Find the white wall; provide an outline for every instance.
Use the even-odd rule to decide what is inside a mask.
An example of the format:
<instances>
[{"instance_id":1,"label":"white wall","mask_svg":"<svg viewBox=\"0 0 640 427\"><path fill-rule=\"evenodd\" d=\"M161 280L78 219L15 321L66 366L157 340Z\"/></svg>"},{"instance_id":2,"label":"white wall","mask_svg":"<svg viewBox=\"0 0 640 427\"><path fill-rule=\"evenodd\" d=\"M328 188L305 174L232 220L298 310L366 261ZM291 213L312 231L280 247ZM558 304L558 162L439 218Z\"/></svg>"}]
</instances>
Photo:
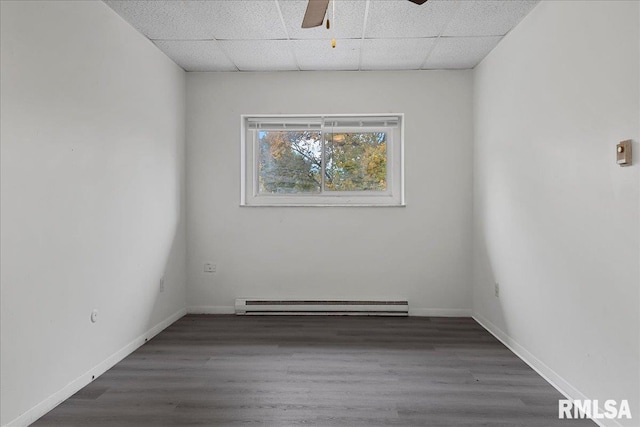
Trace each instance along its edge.
<instances>
[{"instance_id":1,"label":"white wall","mask_svg":"<svg viewBox=\"0 0 640 427\"><path fill-rule=\"evenodd\" d=\"M236 297L408 297L413 314L468 314L472 305L479 319L533 357L541 370L577 397L631 399L638 418L640 238L639 165L622 169L614 163L614 144L631 137L639 154L639 3L545 2L538 6L475 71L330 73L195 73L187 75L188 248L185 243L184 190L185 77L183 72L101 2L1 2L1 16L1 294L1 424L29 421L55 400L103 370L152 329L178 316L185 305L185 279L188 275L188 305L203 311L228 311ZM240 113L365 113L405 112L406 208L240 208ZM219 272L209 276L201 271L204 261L216 262ZM89 323L91 309L100 309L99 322ZM476 206L472 257L472 198ZM158 281L165 274L166 292L159 293ZM500 282L500 298L493 296L495 280ZM475 124L475 161L471 158Z\"/></svg>"},{"instance_id":2,"label":"white wall","mask_svg":"<svg viewBox=\"0 0 640 427\"><path fill-rule=\"evenodd\" d=\"M471 257L472 75L470 71L445 71L441 72L373 72L187 73L188 291L188 305L201 307L195 311L229 311L236 297L291 297L296 298L407 297L413 314L469 314L471 306ZM256 113L405 113L406 208L337 208L240 207L240 115ZM205 260L217 263L217 274L209 275L202 272Z\"/></svg>"},{"instance_id":3,"label":"white wall","mask_svg":"<svg viewBox=\"0 0 640 427\"><path fill-rule=\"evenodd\" d=\"M629 399L636 418L625 425L639 425L639 293L640 283L639 222L640 116L639 87L639 2L541 2L483 62L475 71L474 242L474 311L479 318L525 353L535 357L538 368L576 398L582 395L592 399ZM623 169L615 164L615 143L627 139L634 139L635 165ZM494 281L500 282L500 298L494 297Z\"/></svg>"},{"instance_id":4,"label":"white wall","mask_svg":"<svg viewBox=\"0 0 640 427\"><path fill-rule=\"evenodd\" d=\"M174 319L185 306L184 150L185 73L102 2L1 2L1 381L1 424L26 424L90 380L91 374L98 374L143 341L141 335ZM166 274L166 290L159 294L159 278ZM99 322L90 323L90 312L99 309Z\"/></svg>"}]
</instances>

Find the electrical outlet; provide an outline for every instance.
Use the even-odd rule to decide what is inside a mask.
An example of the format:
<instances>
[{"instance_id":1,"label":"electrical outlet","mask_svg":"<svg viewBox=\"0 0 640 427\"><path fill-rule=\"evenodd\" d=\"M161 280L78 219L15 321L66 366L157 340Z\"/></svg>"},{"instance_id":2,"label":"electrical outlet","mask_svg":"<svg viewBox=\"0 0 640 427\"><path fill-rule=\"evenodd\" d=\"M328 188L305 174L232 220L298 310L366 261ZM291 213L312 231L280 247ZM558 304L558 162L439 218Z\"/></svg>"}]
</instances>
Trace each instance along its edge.
<instances>
[{"instance_id":1,"label":"electrical outlet","mask_svg":"<svg viewBox=\"0 0 640 427\"><path fill-rule=\"evenodd\" d=\"M164 281L165 281L164 277L161 277L159 282L159 286L160 292L164 292L165 288L165 284Z\"/></svg>"},{"instance_id":2,"label":"electrical outlet","mask_svg":"<svg viewBox=\"0 0 640 427\"><path fill-rule=\"evenodd\" d=\"M499 297L499 290L500 292L499 286L500 286L498 282L495 282L494 287L494 289L495 297Z\"/></svg>"},{"instance_id":3,"label":"electrical outlet","mask_svg":"<svg viewBox=\"0 0 640 427\"><path fill-rule=\"evenodd\" d=\"M209 262L204 264L204 272L207 273L215 273L216 271L216 265L212 263Z\"/></svg>"}]
</instances>

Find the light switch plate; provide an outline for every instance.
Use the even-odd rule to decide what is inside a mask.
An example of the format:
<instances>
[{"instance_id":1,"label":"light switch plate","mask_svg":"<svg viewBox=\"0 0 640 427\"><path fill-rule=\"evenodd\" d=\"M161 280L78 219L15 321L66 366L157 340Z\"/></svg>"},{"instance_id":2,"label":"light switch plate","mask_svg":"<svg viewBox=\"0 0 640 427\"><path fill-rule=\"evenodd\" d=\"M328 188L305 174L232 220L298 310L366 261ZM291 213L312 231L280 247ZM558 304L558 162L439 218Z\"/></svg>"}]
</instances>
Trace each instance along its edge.
<instances>
[{"instance_id":1,"label":"light switch plate","mask_svg":"<svg viewBox=\"0 0 640 427\"><path fill-rule=\"evenodd\" d=\"M628 166L632 164L632 140L626 140L621 142L617 144L616 155L616 160L618 165L623 166Z\"/></svg>"}]
</instances>

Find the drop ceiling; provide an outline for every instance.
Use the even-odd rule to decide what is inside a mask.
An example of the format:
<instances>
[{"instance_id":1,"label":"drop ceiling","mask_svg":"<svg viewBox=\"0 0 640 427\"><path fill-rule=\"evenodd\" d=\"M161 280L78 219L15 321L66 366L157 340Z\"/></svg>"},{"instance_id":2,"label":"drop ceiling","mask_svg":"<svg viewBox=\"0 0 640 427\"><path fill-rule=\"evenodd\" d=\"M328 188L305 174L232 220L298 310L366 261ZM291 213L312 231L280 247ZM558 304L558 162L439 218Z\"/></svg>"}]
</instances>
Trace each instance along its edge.
<instances>
[{"instance_id":1,"label":"drop ceiling","mask_svg":"<svg viewBox=\"0 0 640 427\"><path fill-rule=\"evenodd\" d=\"M431 0L420 6L405 0L332 0L328 12L332 22L330 31L323 27L304 29L300 27L306 8L307 0L122 1L118 0L104 0L107 4L186 71L373 70L468 69L475 67L497 44L539 2L519 0L479 0L475 1ZM338 42L336 48L331 47L332 37Z\"/></svg>"}]
</instances>

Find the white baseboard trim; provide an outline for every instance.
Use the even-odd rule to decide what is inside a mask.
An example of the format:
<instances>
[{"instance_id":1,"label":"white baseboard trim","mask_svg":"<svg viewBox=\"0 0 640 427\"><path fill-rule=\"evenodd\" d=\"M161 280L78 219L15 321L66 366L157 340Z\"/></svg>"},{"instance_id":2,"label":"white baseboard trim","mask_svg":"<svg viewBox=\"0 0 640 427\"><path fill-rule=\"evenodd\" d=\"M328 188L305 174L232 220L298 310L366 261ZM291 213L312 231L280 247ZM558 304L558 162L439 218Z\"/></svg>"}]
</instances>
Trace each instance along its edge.
<instances>
[{"instance_id":1,"label":"white baseboard trim","mask_svg":"<svg viewBox=\"0 0 640 427\"><path fill-rule=\"evenodd\" d=\"M447 317L472 317L472 310L468 309L421 309L419 308L415 309L409 308L409 316ZM190 306L186 308L188 314L235 314L235 306Z\"/></svg>"},{"instance_id":2,"label":"white baseboard trim","mask_svg":"<svg viewBox=\"0 0 640 427\"><path fill-rule=\"evenodd\" d=\"M409 307L409 316L424 317L472 317L472 310L468 309L447 309L429 308L425 309L421 308L413 308Z\"/></svg>"},{"instance_id":3,"label":"white baseboard trim","mask_svg":"<svg viewBox=\"0 0 640 427\"><path fill-rule=\"evenodd\" d=\"M190 306L186 308L188 314L235 314L235 306Z\"/></svg>"},{"instance_id":4,"label":"white baseboard trim","mask_svg":"<svg viewBox=\"0 0 640 427\"><path fill-rule=\"evenodd\" d=\"M587 397L557 373L537 358L524 347L517 342L494 324L479 314L475 313L472 317L483 327L541 376L551 385L569 400L586 400ZM595 423L601 427L623 427L617 420L603 419L592 419Z\"/></svg>"},{"instance_id":5,"label":"white baseboard trim","mask_svg":"<svg viewBox=\"0 0 640 427\"><path fill-rule=\"evenodd\" d=\"M8 423L6 427L17 427L28 426L47 413L115 365L163 330L185 315L187 310L182 309L160 322L113 354L68 384L64 387Z\"/></svg>"}]
</instances>

